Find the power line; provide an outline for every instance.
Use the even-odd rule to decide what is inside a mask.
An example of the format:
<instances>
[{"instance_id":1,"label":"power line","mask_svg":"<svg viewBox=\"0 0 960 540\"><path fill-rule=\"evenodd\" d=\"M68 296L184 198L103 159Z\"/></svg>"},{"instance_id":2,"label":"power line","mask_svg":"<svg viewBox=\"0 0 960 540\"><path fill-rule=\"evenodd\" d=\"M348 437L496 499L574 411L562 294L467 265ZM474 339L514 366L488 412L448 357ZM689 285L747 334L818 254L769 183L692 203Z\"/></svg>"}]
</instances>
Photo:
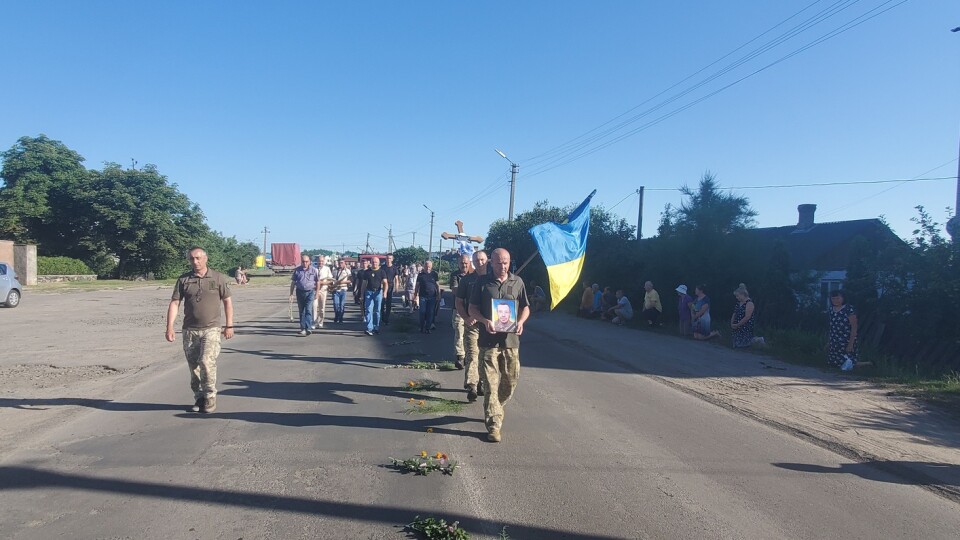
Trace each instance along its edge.
<instances>
[{"instance_id":1,"label":"power line","mask_svg":"<svg viewBox=\"0 0 960 540\"><path fill-rule=\"evenodd\" d=\"M928 181L948 180L956 179L956 176L949 176L945 177L922 177L902 179L874 180L862 181L832 182L825 182L798 184L777 184L754 186L744 186L718 187L717 190L745 190L768 189L793 188L810 187L835 186L874 184L901 183ZM683 188L646 188L647 191L681 191Z\"/></svg>"},{"instance_id":2,"label":"power line","mask_svg":"<svg viewBox=\"0 0 960 540\"><path fill-rule=\"evenodd\" d=\"M908 1L902 0L891 6L883 8L896 0L889 0L854 18L820 37L768 64L718 89L644 124L585 150L589 145L619 130L626 125L660 108L677 98L672 98L668 101L656 106L645 112L637 115L600 135L594 137L570 151L574 152L583 151L572 156L568 154L550 159L539 168L527 173L525 177L532 177L580 159L645 130L690 108L758 74L811 48L850 30ZM826 16L823 20L840 12L837 11ZM845 10L848 6L839 6ZM826 9L834 8L835 4ZM682 95L690 92L686 90Z\"/></svg>"},{"instance_id":3,"label":"power line","mask_svg":"<svg viewBox=\"0 0 960 540\"><path fill-rule=\"evenodd\" d=\"M593 132L617 120L675 88L764 36L821 1L817 0L812 3L716 60L632 108L583 134L552 149L532 157L521 160L526 166L530 166L542 160L540 158L557 153L566 153L582 148L584 144L588 144L603 137L644 116L699 87L757 54L758 51L762 52L768 49L773 42L769 42L761 48L755 50L719 71L692 87L679 94L675 95L652 109L647 110L591 138L584 143L572 144ZM801 24L805 24L822 15L841 2L837 2ZM799 26L791 30L795 31Z\"/></svg>"},{"instance_id":4,"label":"power line","mask_svg":"<svg viewBox=\"0 0 960 540\"><path fill-rule=\"evenodd\" d=\"M874 198L904 185L904 183L900 183L896 185L868 196L859 198L856 200L832 210L825 212L821 215L826 216L833 215L863 202ZM955 162L960 158L954 158L945 162L922 173L913 179L910 180L918 179L923 176Z\"/></svg>"}]
</instances>

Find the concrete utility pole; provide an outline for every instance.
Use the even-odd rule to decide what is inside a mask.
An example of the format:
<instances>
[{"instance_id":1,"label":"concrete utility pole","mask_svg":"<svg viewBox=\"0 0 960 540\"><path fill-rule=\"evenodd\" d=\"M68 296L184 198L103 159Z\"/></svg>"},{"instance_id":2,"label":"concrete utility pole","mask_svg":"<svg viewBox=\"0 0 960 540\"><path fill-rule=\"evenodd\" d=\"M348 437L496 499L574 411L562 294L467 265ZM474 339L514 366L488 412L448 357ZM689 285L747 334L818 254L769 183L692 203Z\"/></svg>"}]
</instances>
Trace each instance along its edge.
<instances>
[{"instance_id":1,"label":"concrete utility pole","mask_svg":"<svg viewBox=\"0 0 960 540\"><path fill-rule=\"evenodd\" d=\"M424 204L423 206L431 213L430 228L430 236L428 244L429 244L428 257L432 259L432 242L433 236L434 218L435 214L433 210L432 210Z\"/></svg>"},{"instance_id":2,"label":"concrete utility pole","mask_svg":"<svg viewBox=\"0 0 960 540\"><path fill-rule=\"evenodd\" d=\"M639 206L638 215L637 230L636 239L639 240L642 238L642 230L643 210L644 192L645 186L642 186L636 191L639 196Z\"/></svg>"},{"instance_id":3,"label":"concrete utility pole","mask_svg":"<svg viewBox=\"0 0 960 540\"><path fill-rule=\"evenodd\" d=\"M514 206L516 182L516 177L519 167L516 163L512 162L503 152L498 149L494 150L511 164L510 198L509 203L508 221L512 221L514 216Z\"/></svg>"},{"instance_id":4,"label":"concrete utility pole","mask_svg":"<svg viewBox=\"0 0 960 540\"><path fill-rule=\"evenodd\" d=\"M364 252L366 253L370 253L371 252L370 243L370 234L368 231L367 236L366 244Z\"/></svg>"},{"instance_id":5,"label":"concrete utility pole","mask_svg":"<svg viewBox=\"0 0 960 540\"><path fill-rule=\"evenodd\" d=\"M958 169L957 176L956 199L954 209L954 216L946 223L946 229L955 243L960 239L960 150L958 150ZM957 27L950 30L955 33L960 32L960 26Z\"/></svg>"},{"instance_id":6,"label":"concrete utility pole","mask_svg":"<svg viewBox=\"0 0 960 540\"><path fill-rule=\"evenodd\" d=\"M270 231L268 229L265 225L263 231L261 231L263 234L263 250L262 255L266 256L267 235Z\"/></svg>"},{"instance_id":7,"label":"concrete utility pole","mask_svg":"<svg viewBox=\"0 0 960 540\"><path fill-rule=\"evenodd\" d=\"M416 232L413 232L412 235L412 240L411 247L416 247L415 236L416 238Z\"/></svg>"}]
</instances>

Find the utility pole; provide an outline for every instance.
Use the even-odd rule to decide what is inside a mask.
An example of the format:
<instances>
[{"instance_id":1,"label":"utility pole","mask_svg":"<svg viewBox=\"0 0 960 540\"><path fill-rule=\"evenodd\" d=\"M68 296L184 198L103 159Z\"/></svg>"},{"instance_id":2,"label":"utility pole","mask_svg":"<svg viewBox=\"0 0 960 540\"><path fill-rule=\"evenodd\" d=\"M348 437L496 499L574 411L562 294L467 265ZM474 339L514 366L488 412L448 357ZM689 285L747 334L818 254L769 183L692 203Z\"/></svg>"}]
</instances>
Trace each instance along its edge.
<instances>
[{"instance_id":1,"label":"utility pole","mask_svg":"<svg viewBox=\"0 0 960 540\"><path fill-rule=\"evenodd\" d=\"M266 255L267 235L270 231L268 229L265 225L263 231L261 231L263 234L263 252L264 258Z\"/></svg>"},{"instance_id":2,"label":"utility pole","mask_svg":"<svg viewBox=\"0 0 960 540\"><path fill-rule=\"evenodd\" d=\"M388 231L388 244L387 249L389 253L393 253L395 250L395 246L392 234L392 223L389 227L385 227Z\"/></svg>"},{"instance_id":3,"label":"utility pole","mask_svg":"<svg viewBox=\"0 0 960 540\"><path fill-rule=\"evenodd\" d=\"M370 234L368 231L367 235L366 246L364 252L366 253L370 253L371 250L370 245Z\"/></svg>"},{"instance_id":4,"label":"utility pole","mask_svg":"<svg viewBox=\"0 0 960 540\"><path fill-rule=\"evenodd\" d=\"M955 245L960 238L960 151L958 151L958 169L957 176L956 199L954 210L954 216L947 222L946 227L947 232L949 233ZM955 33L960 32L960 26L957 27L950 30Z\"/></svg>"},{"instance_id":5,"label":"utility pole","mask_svg":"<svg viewBox=\"0 0 960 540\"><path fill-rule=\"evenodd\" d=\"M416 232L413 232L412 235L412 242L411 247L416 247L415 236L416 238Z\"/></svg>"},{"instance_id":6,"label":"utility pole","mask_svg":"<svg viewBox=\"0 0 960 540\"><path fill-rule=\"evenodd\" d=\"M509 162L510 162L511 166L510 197L509 206L508 221L513 221L514 213L514 206L516 182L516 176L518 172L519 166L507 157L504 152L503 152L498 149L494 149L498 154Z\"/></svg>"},{"instance_id":7,"label":"utility pole","mask_svg":"<svg viewBox=\"0 0 960 540\"><path fill-rule=\"evenodd\" d=\"M643 212L644 190L645 186L642 186L636 191L639 196L639 208L638 213L637 232L636 239L639 240L642 238L642 228Z\"/></svg>"},{"instance_id":8,"label":"utility pole","mask_svg":"<svg viewBox=\"0 0 960 540\"><path fill-rule=\"evenodd\" d=\"M435 213L428 207L424 204L423 206L431 213L430 228L430 236L428 244L429 244L428 255L429 258L432 258L432 243L433 235L434 219Z\"/></svg>"}]
</instances>

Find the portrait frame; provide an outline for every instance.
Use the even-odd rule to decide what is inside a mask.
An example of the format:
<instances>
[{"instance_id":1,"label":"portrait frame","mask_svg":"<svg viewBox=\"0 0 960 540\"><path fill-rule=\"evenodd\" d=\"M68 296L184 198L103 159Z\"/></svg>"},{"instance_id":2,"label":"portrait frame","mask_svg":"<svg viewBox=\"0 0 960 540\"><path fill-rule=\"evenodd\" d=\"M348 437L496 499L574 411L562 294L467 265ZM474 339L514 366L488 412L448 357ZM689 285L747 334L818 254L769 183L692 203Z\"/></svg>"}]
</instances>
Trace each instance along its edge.
<instances>
[{"instance_id":1,"label":"portrait frame","mask_svg":"<svg viewBox=\"0 0 960 540\"><path fill-rule=\"evenodd\" d=\"M517 313L516 300L510 299L491 299L491 315L494 325L495 332L516 333L517 329ZM503 316L509 315L508 321L503 321Z\"/></svg>"}]
</instances>

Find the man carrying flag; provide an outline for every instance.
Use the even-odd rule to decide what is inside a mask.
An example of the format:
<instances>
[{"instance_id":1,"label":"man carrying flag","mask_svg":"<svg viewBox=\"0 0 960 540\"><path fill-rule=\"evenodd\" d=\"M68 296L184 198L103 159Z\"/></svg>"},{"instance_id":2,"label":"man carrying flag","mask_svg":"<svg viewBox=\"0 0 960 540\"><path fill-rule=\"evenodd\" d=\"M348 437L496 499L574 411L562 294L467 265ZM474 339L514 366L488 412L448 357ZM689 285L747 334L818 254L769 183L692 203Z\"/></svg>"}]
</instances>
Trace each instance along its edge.
<instances>
[{"instance_id":1,"label":"man carrying flag","mask_svg":"<svg viewBox=\"0 0 960 540\"><path fill-rule=\"evenodd\" d=\"M584 263L590 220L590 203L597 190L594 190L568 217L566 223L560 224L550 222L537 225L529 229L547 269L549 280L551 303L551 309L555 308L576 284Z\"/></svg>"}]
</instances>

